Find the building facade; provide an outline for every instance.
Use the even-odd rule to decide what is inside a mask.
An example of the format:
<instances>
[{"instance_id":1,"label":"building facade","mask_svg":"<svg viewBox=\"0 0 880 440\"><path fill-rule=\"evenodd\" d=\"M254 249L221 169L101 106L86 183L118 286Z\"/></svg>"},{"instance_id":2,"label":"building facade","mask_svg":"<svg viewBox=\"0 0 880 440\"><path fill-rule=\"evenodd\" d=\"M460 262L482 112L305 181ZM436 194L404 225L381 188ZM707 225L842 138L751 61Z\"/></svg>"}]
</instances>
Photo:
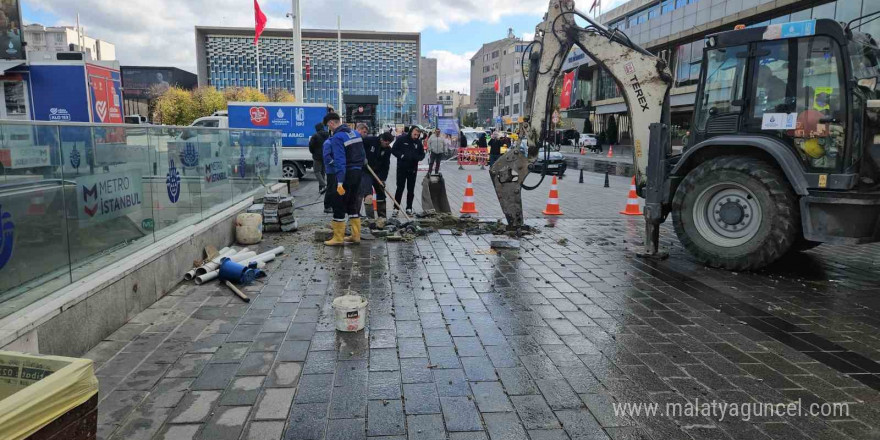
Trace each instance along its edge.
<instances>
[{"instance_id":1,"label":"building facade","mask_svg":"<svg viewBox=\"0 0 880 440\"><path fill-rule=\"evenodd\" d=\"M477 105L479 122L488 126L498 126L516 121L521 117L526 96L526 81L523 77L523 62L528 62L527 57L523 61L523 54L529 43L517 38L510 29L506 38L485 44L471 58L470 78L471 88L470 93L471 104ZM491 104L487 90L493 93L495 102ZM495 92L496 79L498 83L498 93Z\"/></svg>"},{"instance_id":2,"label":"building facade","mask_svg":"<svg viewBox=\"0 0 880 440\"><path fill-rule=\"evenodd\" d=\"M26 49L29 59L33 58L32 53L52 53L73 51L85 53L88 60L101 61L111 61L116 60L116 53L114 44L87 36L82 29L71 26L48 27L38 24L24 25L24 39L27 43Z\"/></svg>"},{"instance_id":3,"label":"building facade","mask_svg":"<svg viewBox=\"0 0 880 440\"><path fill-rule=\"evenodd\" d=\"M139 115L151 120L152 103L158 94L170 87L178 87L189 90L194 89L197 85L198 79L195 74L173 67L122 66L120 70L123 89L123 100L124 114L128 116Z\"/></svg>"},{"instance_id":4,"label":"building facade","mask_svg":"<svg viewBox=\"0 0 880 440\"><path fill-rule=\"evenodd\" d=\"M670 98L674 143L680 143L680 139L690 127L701 69L701 63L705 37L718 32L732 30L736 25L759 26L805 20L825 18L846 22L868 13L880 11L880 0L839 0L835 1L787 0L632 0L600 16L599 21L609 27L625 33L635 43L668 61L674 80ZM564 123L579 130L584 120L590 120L594 132L599 132L607 127L608 118L614 115L617 121L621 142L625 142L629 131L627 107L613 78L575 47L569 54L563 67L565 73L578 69L579 96L583 101L583 106L563 113ZM864 25L860 30L876 37L880 36L880 19Z\"/></svg>"},{"instance_id":5,"label":"building facade","mask_svg":"<svg viewBox=\"0 0 880 440\"><path fill-rule=\"evenodd\" d=\"M437 59L420 57L419 94L419 123L423 125L427 123L421 110L423 105L438 103L436 99L437 93Z\"/></svg>"},{"instance_id":6,"label":"building facade","mask_svg":"<svg viewBox=\"0 0 880 440\"><path fill-rule=\"evenodd\" d=\"M469 95L450 90L436 92L437 103L443 105L443 117L450 118L459 118L459 110L462 106L469 105L470 102Z\"/></svg>"},{"instance_id":7,"label":"building facade","mask_svg":"<svg viewBox=\"0 0 880 440\"><path fill-rule=\"evenodd\" d=\"M342 93L352 97L365 97L369 102L358 103L348 102L341 106L338 98L339 78L337 72L337 32L333 30L304 30L302 34L304 85L304 101L311 103L326 103L341 111L353 104L371 105L376 100L376 120L378 124L395 123L417 123L419 114L420 70L420 34L360 31L342 31ZM199 85L209 85L221 90L230 87L257 87L256 56L252 28L234 28L196 27L196 48ZM263 93L278 89L293 90L294 69L292 52L293 48L291 30L266 28L260 40L260 73Z\"/></svg>"}]
</instances>

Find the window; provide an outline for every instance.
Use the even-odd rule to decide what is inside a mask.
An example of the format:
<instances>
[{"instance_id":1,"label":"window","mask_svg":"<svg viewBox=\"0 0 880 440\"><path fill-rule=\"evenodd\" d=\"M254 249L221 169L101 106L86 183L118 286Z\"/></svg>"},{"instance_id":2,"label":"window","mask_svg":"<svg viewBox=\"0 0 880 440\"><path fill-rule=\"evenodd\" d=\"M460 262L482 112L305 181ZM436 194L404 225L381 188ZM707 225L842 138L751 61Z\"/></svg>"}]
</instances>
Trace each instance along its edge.
<instances>
[{"instance_id":1,"label":"window","mask_svg":"<svg viewBox=\"0 0 880 440\"><path fill-rule=\"evenodd\" d=\"M746 59L745 55L749 51L746 45L710 50L707 54L707 77L695 111L696 117L696 124L699 130L705 130L709 116L718 114L739 112L742 108L733 102L742 99Z\"/></svg>"},{"instance_id":2,"label":"window","mask_svg":"<svg viewBox=\"0 0 880 440\"><path fill-rule=\"evenodd\" d=\"M758 44L758 51L770 52L757 58L757 74L755 78L755 103L752 116L757 119L761 119L764 113L776 113L783 112L788 113L787 102L787 87L789 83L789 41L775 41Z\"/></svg>"},{"instance_id":3,"label":"window","mask_svg":"<svg viewBox=\"0 0 880 440\"><path fill-rule=\"evenodd\" d=\"M688 4L688 0L676 0L675 9L681 8L687 5Z\"/></svg>"},{"instance_id":4,"label":"window","mask_svg":"<svg viewBox=\"0 0 880 440\"><path fill-rule=\"evenodd\" d=\"M676 48L675 71L675 86L680 87L696 84L699 80L702 52L704 45L704 40L698 41L681 45Z\"/></svg>"},{"instance_id":5,"label":"window","mask_svg":"<svg viewBox=\"0 0 880 440\"><path fill-rule=\"evenodd\" d=\"M520 91L520 83L516 83L515 85L514 83L514 93L519 93Z\"/></svg>"},{"instance_id":6,"label":"window","mask_svg":"<svg viewBox=\"0 0 880 440\"><path fill-rule=\"evenodd\" d=\"M655 7L651 9L650 8L648 15L648 19L652 19L660 15L660 9L659 7Z\"/></svg>"},{"instance_id":7,"label":"window","mask_svg":"<svg viewBox=\"0 0 880 440\"><path fill-rule=\"evenodd\" d=\"M628 27L633 27L637 25L638 23L638 18L637 16L633 16L629 18L629 23Z\"/></svg>"},{"instance_id":8,"label":"window","mask_svg":"<svg viewBox=\"0 0 880 440\"><path fill-rule=\"evenodd\" d=\"M599 69L599 74L597 90L597 100L602 100L616 98L621 96L620 92L615 81L605 68Z\"/></svg>"},{"instance_id":9,"label":"window","mask_svg":"<svg viewBox=\"0 0 880 440\"><path fill-rule=\"evenodd\" d=\"M519 104L514 104L513 107L513 114L517 114L518 116L520 109L519 111L520 107Z\"/></svg>"},{"instance_id":10,"label":"window","mask_svg":"<svg viewBox=\"0 0 880 440\"><path fill-rule=\"evenodd\" d=\"M661 13L664 14L672 12L674 9L674 0L664 0L661 6Z\"/></svg>"},{"instance_id":11,"label":"window","mask_svg":"<svg viewBox=\"0 0 880 440\"><path fill-rule=\"evenodd\" d=\"M498 58L499 54L499 50L498 52L497 50L492 52L492 59Z\"/></svg>"},{"instance_id":12,"label":"window","mask_svg":"<svg viewBox=\"0 0 880 440\"><path fill-rule=\"evenodd\" d=\"M504 96L509 96L510 94L510 86L506 86L504 90Z\"/></svg>"},{"instance_id":13,"label":"window","mask_svg":"<svg viewBox=\"0 0 880 440\"><path fill-rule=\"evenodd\" d=\"M64 44L65 40L65 38L64 34L58 33L56 34L55 35L55 40L56 44Z\"/></svg>"},{"instance_id":14,"label":"window","mask_svg":"<svg viewBox=\"0 0 880 440\"><path fill-rule=\"evenodd\" d=\"M797 82L795 89L795 111L799 114L812 110L822 114L823 118L816 127L802 127L795 131L796 143L811 167L819 169L827 169L836 168L841 154L844 150L846 116L843 110L845 101L841 72L839 46L827 37L799 38L797 48L798 53L796 70Z\"/></svg>"},{"instance_id":15,"label":"window","mask_svg":"<svg viewBox=\"0 0 880 440\"><path fill-rule=\"evenodd\" d=\"M24 82L20 81L5 81L3 84L4 100L6 117L10 119L27 119L28 112L25 91Z\"/></svg>"}]
</instances>

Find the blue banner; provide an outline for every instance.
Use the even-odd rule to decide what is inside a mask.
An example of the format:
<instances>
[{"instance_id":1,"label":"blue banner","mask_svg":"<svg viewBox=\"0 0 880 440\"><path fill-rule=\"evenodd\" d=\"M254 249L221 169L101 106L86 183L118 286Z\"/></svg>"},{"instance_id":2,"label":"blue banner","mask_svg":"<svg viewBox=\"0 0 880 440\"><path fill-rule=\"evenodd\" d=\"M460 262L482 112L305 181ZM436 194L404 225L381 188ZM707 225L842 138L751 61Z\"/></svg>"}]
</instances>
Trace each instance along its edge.
<instances>
[{"instance_id":1,"label":"blue banner","mask_svg":"<svg viewBox=\"0 0 880 440\"><path fill-rule=\"evenodd\" d=\"M441 131L442 133L450 135L459 135L459 124L458 119L452 118L439 118L437 126Z\"/></svg>"},{"instance_id":2,"label":"blue banner","mask_svg":"<svg viewBox=\"0 0 880 440\"><path fill-rule=\"evenodd\" d=\"M237 103L228 105L229 128L256 129L265 129L280 130L282 134L282 147L307 147L309 139L315 132L315 125L321 123L327 111L325 106L302 106L294 104L271 104L255 103L251 104Z\"/></svg>"}]
</instances>

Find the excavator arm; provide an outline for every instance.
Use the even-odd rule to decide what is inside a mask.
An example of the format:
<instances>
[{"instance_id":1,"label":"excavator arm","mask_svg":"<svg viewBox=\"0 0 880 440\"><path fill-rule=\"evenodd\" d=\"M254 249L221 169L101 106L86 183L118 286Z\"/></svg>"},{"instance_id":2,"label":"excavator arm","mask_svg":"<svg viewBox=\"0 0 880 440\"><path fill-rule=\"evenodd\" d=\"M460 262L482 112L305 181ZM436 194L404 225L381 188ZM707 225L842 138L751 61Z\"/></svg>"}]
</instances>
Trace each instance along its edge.
<instances>
[{"instance_id":1,"label":"excavator arm","mask_svg":"<svg viewBox=\"0 0 880 440\"><path fill-rule=\"evenodd\" d=\"M577 11L572 0L550 0L548 11L543 20L536 28L535 38L529 54L529 71L525 121L518 129L520 138L527 140L528 151L525 155L519 148L512 148L494 164L490 171L502 209L510 227L517 228L523 225L521 190L528 172L528 164L538 159L538 152L554 131L550 119L553 109L553 91L564 61L572 47L576 45L612 75L629 109L634 147L632 160L635 165L637 186L644 187L647 183L649 141L651 133L650 126L654 123L669 123L668 95L672 82L672 77L665 61L629 41L626 35L616 30L610 30ZM585 27L579 26L575 20L577 16L589 24ZM669 142L660 142L656 148L668 148Z\"/></svg>"}]
</instances>

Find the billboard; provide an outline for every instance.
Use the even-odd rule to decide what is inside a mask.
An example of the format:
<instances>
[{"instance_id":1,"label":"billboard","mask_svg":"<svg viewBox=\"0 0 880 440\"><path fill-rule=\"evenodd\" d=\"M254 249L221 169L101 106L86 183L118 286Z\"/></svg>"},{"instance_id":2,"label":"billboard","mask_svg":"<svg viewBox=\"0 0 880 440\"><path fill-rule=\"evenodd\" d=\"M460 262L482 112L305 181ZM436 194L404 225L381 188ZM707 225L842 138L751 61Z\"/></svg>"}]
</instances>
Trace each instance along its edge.
<instances>
[{"instance_id":1,"label":"billboard","mask_svg":"<svg viewBox=\"0 0 880 440\"><path fill-rule=\"evenodd\" d=\"M197 85L197 76L188 72L171 68L159 68L151 67L147 68L133 67L121 67L122 83L124 87L124 95L126 98L143 99L151 98L149 91L152 87L163 88L167 88L173 86L178 86L187 89L194 89Z\"/></svg>"},{"instance_id":2,"label":"billboard","mask_svg":"<svg viewBox=\"0 0 880 440\"><path fill-rule=\"evenodd\" d=\"M88 79L93 118L93 122L98 123L123 123L122 100L122 93L121 80L119 71L87 63L86 68Z\"/></svg>"},{"instance_id":3,"label":"billboard","mask_svg":"<svg viewBox=\"0 0 880 440\"><path fill-rule=\"evenodd\" d=\"M20 4L19 0L0 0L0 59L13 60L25 60L25 54L22 48L22 26Z\"/></svg>"},{"instance_id":4,"label":"billboard","mask_svg":"<svg viewBox=\"0 0 880 440\"><path fill-rule=\"evenodd\" d=\"M439 128L442 133L449 135L459 135L459 123L458 119L454 118L438 118L437 128Z\"/></svg>"},{"instance_id":5,"label":"billboard","mask_svg":"<svg viewBox=\"0 0 880 440\"><path fill-rule=\"evenodd\" d=\"M284 103L258 103L238 102L228 104L229 128L281 130L282 134L282 147L307 147L309 139L315 132L315 125L321 123L327 112L326 106L322 104L308 105Z\"/></svg>"},{"instance_id":6,"label":"billboard","mask_svg":"<svg viewBox=\"0 0 880 440\"><path fill-rule=\"evenodd\" d=\"M32 89L33 114L34 120L57 122L91 122L87 97L87 89L83 65L31 65L29 69Z\"/></svg>"},{"instance_id":7,"label":"billboard","mask_svg":"<svg viewBox=\"0 0 880 440\"><path fill-rule=\"evenodd\" d=\"M443 116L443 104L424 104L422 107L422 118L426 121L428 121L436 124L437 119Z\"/></svg>"}]
</instances>

